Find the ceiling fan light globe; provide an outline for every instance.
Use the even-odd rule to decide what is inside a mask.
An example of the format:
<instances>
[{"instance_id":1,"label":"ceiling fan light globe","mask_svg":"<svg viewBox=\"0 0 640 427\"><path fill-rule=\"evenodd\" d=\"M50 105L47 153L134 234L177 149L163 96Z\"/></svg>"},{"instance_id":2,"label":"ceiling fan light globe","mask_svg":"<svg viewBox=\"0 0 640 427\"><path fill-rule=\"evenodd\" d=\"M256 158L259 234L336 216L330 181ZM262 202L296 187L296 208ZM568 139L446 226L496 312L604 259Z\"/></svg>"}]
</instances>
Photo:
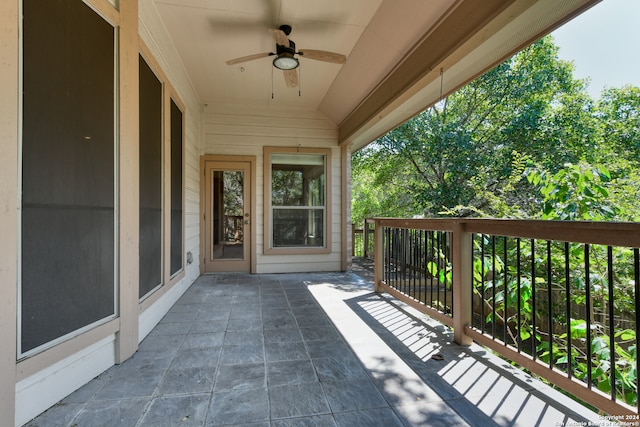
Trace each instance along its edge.
<instances>
[{"instance_id":1,"label":"ceiling fan light globe","mask_svg":"<svg viewBox=\"0 0 640 427\"><path fill-rule=\"evenodd\" d=\"M299 60L292 55L288 53L282 53L276 57L273 61L273 65L277 68L283 70L291 70L296 69L299 65Z\"/></svg>"}]
</instances>

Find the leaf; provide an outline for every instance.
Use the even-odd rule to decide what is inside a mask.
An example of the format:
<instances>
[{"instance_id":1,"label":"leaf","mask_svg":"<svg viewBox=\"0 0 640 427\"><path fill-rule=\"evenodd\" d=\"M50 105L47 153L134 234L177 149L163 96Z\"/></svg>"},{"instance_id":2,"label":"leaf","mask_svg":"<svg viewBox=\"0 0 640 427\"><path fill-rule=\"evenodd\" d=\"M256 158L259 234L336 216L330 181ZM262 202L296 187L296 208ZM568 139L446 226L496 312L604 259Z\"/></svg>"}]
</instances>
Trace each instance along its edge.
<instances>
[{"instance_id":1,"label":"leaf","mask_svg":"<svg viewBox=\"0 0 640 427\"><path fill-rule=\"evenodd\" d=\"M634 330L628 329L624 329L626 330L618 331L615 335L616 338L620 338L623 341L628 341L635 340L636 338L636 333Z\"/></svg>"},{"instance_id":2,"label":"leaf","mask_svg":"<svg viewBox=\"0 0 640 427\"><path fill-rule=\"evenodd\" d=\"M582 338L586 337L587 327L586 321L582 319L571 319L570 324L570 328L571 334L573 338Z\"/></svg>"},{"instance_id":3,"label":"leaf","mask_svg":"<svg viewBox=\"0 0 640 427\"><path fill-rule=\"evenodd\" d=\"M437 264L432 261L428 263L427 264L427 270L433 277L437 277L438 275L438 268Z\"/></svg>"},{"instance_id":4,"label":"leaf","mask_svg":"<svg viewBox=\"0 0 640 427\"><path fill-rule=\"evenodd\" d=\"M597 170L600 177L602 179L607 181L611 179L611 177L610 173L604 165L599 165Z\"/></svg>"}]
</instances>

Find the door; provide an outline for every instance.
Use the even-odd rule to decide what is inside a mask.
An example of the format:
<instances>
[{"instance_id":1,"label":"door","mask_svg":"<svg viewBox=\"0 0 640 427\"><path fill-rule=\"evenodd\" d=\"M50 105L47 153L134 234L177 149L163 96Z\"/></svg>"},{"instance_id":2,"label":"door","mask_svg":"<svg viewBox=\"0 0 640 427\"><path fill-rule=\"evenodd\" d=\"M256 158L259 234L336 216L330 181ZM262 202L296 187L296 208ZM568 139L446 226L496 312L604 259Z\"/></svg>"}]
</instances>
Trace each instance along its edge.
<instances>
[{"instance_id":1,"label":"door","mask_svg":"<svg viewBox=\"0 0 640 427\"><path fill-rule=\"evenodd\" d=\"M240 161L227 161L214 160L205 162L205 209L204 213L205 231L205 272L250 272L251 266L251 211L251 163Z\"/></svg>"}]
</instances>

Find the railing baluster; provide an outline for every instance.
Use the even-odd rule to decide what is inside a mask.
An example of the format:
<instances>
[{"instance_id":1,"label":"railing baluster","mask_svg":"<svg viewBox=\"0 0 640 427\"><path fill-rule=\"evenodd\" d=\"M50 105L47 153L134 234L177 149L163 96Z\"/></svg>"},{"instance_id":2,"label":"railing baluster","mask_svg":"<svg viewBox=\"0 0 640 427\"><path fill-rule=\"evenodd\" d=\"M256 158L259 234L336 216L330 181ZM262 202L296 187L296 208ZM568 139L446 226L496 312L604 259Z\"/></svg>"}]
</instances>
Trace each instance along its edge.
<instances>
[{"instance_id":1,"label":"railing baluster","mask_svg":"<svg viewBox=\"0 0 640 427\"><path fill-rule=\"evenodd\" d=\"M436 300L439 305L440 302L440 287L441 283L440 279L440 275L439 273L441 269L441 256L442 251L441 242L441 232L436 232L436 239L437 251L436 266L437 264L436 273L436 279L437 287L436 292L437 298Z\"/></svg>"},{"instance_id":2,"label":"railing baluster","mask_svg":"<svg viewBox=\"0 0 640 427\"><path fill-rule=\"evenodd\" d=\"M534 360L538 359L537 358L536 340L537 340L536 334L537 330L536 319L536 277L535 254L535 239L531 239L531 259L532 301L532 332L531 336L532 344L531 354Z\"/></svg>"},{"instance_id":3,"label":"railing baluster","mask_svg":"<svg viewBox=\"0 0 640 427\"><path fill-rule=\"evenodd\" d=\"M516 240L517 247L516 252L516 263L517 297L517 350L520 354L522 345L521 330L522 325L521 312L522 307L521 284L521 241L519 237Z\"/></svg>"},{"instance_id":4,"label":"railing baluster","mask_svg":"<svg viewBox=\"0 0 640 427\"><path fill-rule=\"evenodd\" d=\"M496 270L496 257L495 236L491 235L491 240L492 262L492 318L491 322L492 328L492 338L495 339L496 337L496 279L497 275Z\"/></svg>"},{"instance_id":5,"label":"railing baluster","mask_svg":"<svg viewBox=\"0 0 640 427\"><path fill-rule=\"evenodd\" d=\"M571 378L573 374L572 363L572 346L571 323L571 318L570 279L570 266L569 253L570 251L569 242L565 242L564 246L565 266L565 299L566 317L567 331L566 329L567 337L567 372L568 378Z\"/></svg>"},{"instance_id":6,"label":"railing baluster","mask_svg":"<svg viewBox=\"0 0 640 427\"><path fill-rule=\"evenodd\" d=\"M394 265L394 277L396 285L398 284L400 271L399 270L399 261L400 263L399 256L400 258L399 252L399 248L400 230L396 228L393 229L394 233L393 239L394 245L393 250L394 262L393 267Z\"/></svg>"},{"instance_id":7,"label":"railing baluster","mask_svg":"<svg viewBox=\"0 0 640 427\"><path fill-rule=\"evenodd\" d=\"M420 258L420 254L418 250L418 246L421 240L418 237L418 230L413 230L413 237L412 241L413 247L413 288L411 296L416 298L416 281L419 280L420 274L420 267L419 262Z\"/></svg>"},{"instance_id":8,"label":"railing baluster","mask_svg":"<svg viewBox=\"0 0 640 427\"><path fill-rule=\"evenodd\" d=\"M611 367L609 373L610 377L611 395L611 400L616 401L616 371L615 334L614 303L614 287L613 264L613 247L608 245L607 250L608 287L608 313L609 321L610 355L610 365Z\"/></svg>"},{"instance_id":9,"label":"railing baluster","mask_svg":"<svg viewBox=\"0 0 640 427\"><path fill-rule=\"evenodd\" d=\"M413 264L414 272L414 285L412 290L413 294L412 296L417 300L419 299L418 297L420 278L421 273L420 266L421 255L420 252L420 247L421 241L420 230L414 230L414 237L413 241L414 247L414 266Z\"/></svg>"},{"instance_id":10,"label":"railing baluster","mask_svg":"<svg viewBox=\"0 0 640 427\"><path fill-rule=\"evenodd\" d=\"M443 232L445 251L445 257L443 263L444 264L443 268L444 272L443 307L443 312L446 312L447 308L447 283L448 285L447 276L447 269L450 259L450 252L446 249L450 246L451 240L448 233Z\"/></svg>"},{"instance_id":11,"label":"railing baluster","mask_svg":"<svg viewBox=\"0 0 640 427\"><path fill-rule=\"evenodd\" d=\"M471 262L471 290L472 312L473 326L478 329L481 329L481 322L477 321L478 317L475 309L477 302L479 299L476 290L479 284L476 279L474 264L477 258L477 254L475 242L478 236L477 234L471 234L471 251L472 255ZM481 310L482 304L478 304L478 310Z\"/></svg>"},{"instance_id":12,"label":"railing baluster","mask_svg":"<svg viewBox=\"0 0 640 427\"><path fill-rule=\"evenodd\" d=\"M592 353L591 314L592 307L591 298L590 262L590 245L585 243L584 248L585 269L586 313L586 323L587 369L587 386L590 390L593 386L592 375Z\"/></svg>"},{"instance_id":13,"label":"railing baluster","mask_svg":"<svg viewBox=\"0 0 640 427\"><path fill-rule=\"evenodd\" d=\"M480 285L481 309L481 330L484 335L486 328L485 305L485 264L484 260L485 256L484 239L484 234L480 234L481 258L481 281Z\"/></svg>"},{"instance_id":14,"label":"railing baluster","mask_svg":"<svg viewBox=\"0 0 640 427\"><path fill-rule=\"evenodd\" d=\"M434 254L435 252L435 245L436 237L435 235L436 231L432 231L431 234L431 265L436 265L438 264L434 261L438 261ZM431 291L431 295L429 299L429 306L433 308L433 287L434 281L433 272L429 275L431 286L430 285Z\"/></svg>"},{"instance_id":15,"label":"railing baluster","mask_svg":"<svg viewBox=\"0 0 640 427\"><path fill-rule=\"evenodd\" d=\"M408 229L407 232L408 239L407 243L408 251L408 259L407 263L409 267L408 266L408 271L409 279L407 285L407 294L412 295L412 290L415 289L415 270L414 265L415 248L413 244L414 240L414 230Z\"/></svg>"},{"instance_id":16,"label":"railing baluster","mask_svg":"<svg viewBox=\"0 0 640 427\"><path fill-rule=\"evenodd\" d=\"M425 230L422 237L423 241L423 252L422 256L424 264L423 284L423 289L421 293L423 300L422 302L427 306L427 294L428 272L428 239L429 231Z\"/></svg>"},{"instance_id":17,"label":"railing baluster","mask_svg":"<svg viewBox=\"0 0 640 427\"><path fill-rule=\"evenodd\" d=\"M548 335L549 367L552 369L554 365L553 356L554 356L553 349L553 315L552 310L553 306L552 287L552 277L551 254L551 241L547 240L547 311L548 331Z\"/></svg>"},{"instance_id":18,"label":"railing baluster","mask_svg":"<svg viewBox=\"0 0 640 427\"><path fill-rule=\"evenodd\" d=\"M633 329L637 331L639 323L640 317L638 310L640 306L640 250L636 247L634 250L634 275L635 309L635 324ZM640 348L640 334L636 333L636 372L640 372L640 359L637 355ZM636 390L640 390L640 379L636 376ZM637 398L637 409L640 413L640 398Z\"/></svg>"},{"instance_id":19,"label":"railing baluster","mask_svg":"<svg viewBox=\"0 0 640 427\"><path fill-rule=\"evenodd\" d=\"M503 302L504 306L503 321L503 340L505 344L507 344L508 336L508 303L507 274L508 266L507 239L506 235L503 239L504 248L503 249L503 270L504 274L503 291Z\"/></svg>"}]
</instances>

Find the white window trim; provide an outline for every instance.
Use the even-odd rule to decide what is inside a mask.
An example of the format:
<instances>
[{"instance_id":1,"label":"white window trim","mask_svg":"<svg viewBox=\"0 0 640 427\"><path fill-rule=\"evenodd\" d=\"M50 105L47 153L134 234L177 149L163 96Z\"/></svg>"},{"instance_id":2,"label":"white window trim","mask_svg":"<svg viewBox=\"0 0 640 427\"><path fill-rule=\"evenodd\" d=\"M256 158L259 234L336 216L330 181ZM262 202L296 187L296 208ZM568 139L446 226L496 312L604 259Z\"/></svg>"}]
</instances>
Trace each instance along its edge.
<instances>
[{"instance_id":1,"label":"white window trim","mask_svg":"<svg viewBox=\"0 0 640 427\"><path fill-rule=\"evenodd\" d=\"M331 202L332 198L331 191L331 150L320 148L282 147L264 147L264 207L264 255L318 254L327 254L331 252ZM273 247L272 207L271 186L272 177L271 172L272 167L271 160L271 155L275 153L290 153L294 154L299 153L324 155L325 159L325 183L324 206L305 206L300 209L323 209L324 215L323 219L324 235L324 239L323 246L315 246L303 247L299 246L291 247ZM283 207L281 208L294 209L296 207Z\"/></svg>"}]
</instances>

